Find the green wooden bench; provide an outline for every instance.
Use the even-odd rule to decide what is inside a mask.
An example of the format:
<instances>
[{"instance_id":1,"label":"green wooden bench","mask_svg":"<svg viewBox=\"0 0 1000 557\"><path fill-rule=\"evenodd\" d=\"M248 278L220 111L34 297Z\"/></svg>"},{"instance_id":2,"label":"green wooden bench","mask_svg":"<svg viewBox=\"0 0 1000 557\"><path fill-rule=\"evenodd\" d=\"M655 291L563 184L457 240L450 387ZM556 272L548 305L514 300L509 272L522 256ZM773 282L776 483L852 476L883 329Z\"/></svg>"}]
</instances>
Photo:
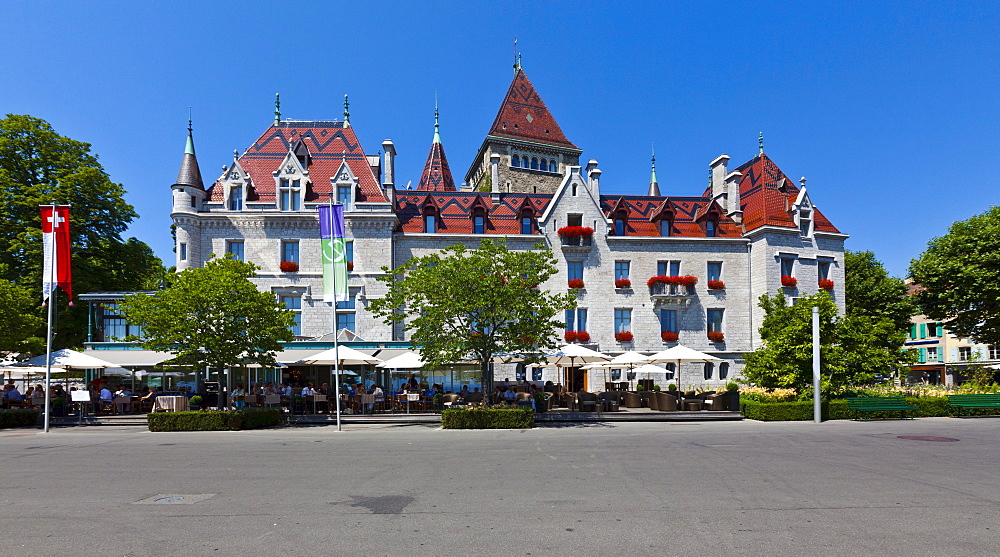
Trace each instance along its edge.
<instances>
[{"instance_id":1,"label":"green wooden bench","mask_svg":"<svg viewBox=\"0 0 1000 557\"><path fill-rule=\"evenodd\" d=\"M918 410L919 408L908 404L904 397L852 397L846 399L850 409L862 412L893 411L900 411L901 417L905 418L907 410Z\"/></svg>"},{"instance_id":2,"label":"green wooden bench","mask_svg":"<svg viewBox=\"0 0 1000 557\"><path fill-rule=\"evenodd\" d=\"M1000 394L966 394L962 395L948 395L949 404L954 407L966 410L966 415L971 415L970 409L1000 409Z\"/></svg>"}]
</instances>

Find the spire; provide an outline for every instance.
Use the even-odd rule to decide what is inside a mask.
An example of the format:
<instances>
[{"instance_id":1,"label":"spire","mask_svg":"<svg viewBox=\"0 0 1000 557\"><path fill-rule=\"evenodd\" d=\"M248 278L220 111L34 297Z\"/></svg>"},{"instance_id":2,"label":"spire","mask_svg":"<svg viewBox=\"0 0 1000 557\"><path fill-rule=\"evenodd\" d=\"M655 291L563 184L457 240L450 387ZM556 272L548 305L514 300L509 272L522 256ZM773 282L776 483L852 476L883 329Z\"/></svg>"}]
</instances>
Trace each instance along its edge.
<instances>
[{"instance_id":1,"label":"spire","mask_svg":"<svg viewBox=\"0 0 1000 557\"><path fill-rule=\"evenodd\" d=\"M435 100L435 130L432 145L421 177L416 188L417 190L432 191L457 191L445 154L439 131L439 113L436 98Z\"/></svg>"},{"instance_id":2,"label":"spire","mask_svg":"<svg viewBox=\"0 0 1000 557\"><path fill-rule=\"evenodd\" d=\"M759 154L762 155L764 154L764 141L763 132L760 132L758 140L759 146Z\"/></svg>"},{"instance_id":3,"label":"spire","mask_svg":"<svg viewBox=\"0 0 1000 557\"><path fill-rule=\"evenodd\" d=\"M521 56L517 49L517 38L515 35L514 40L514 61L513 65L515 77L521 69Z\"/></svg>"},{"instance_id":4,"label":"spire","mask_svg":"<svg viewBox=\"0 0 1000 557\"><path fill-rule=\"evenodd\" d=\"M344 128L350 127L349 118L350 113L349 112L349 105L348 96L346 93L344 96L344 110L343 114L344 118Z\"/></svg>"},{"instance_id":5,"label":"spire","mask_svg":"<svg viewBox=\"0 0 1000 557\"><path fill-rule=\"evenodd\" d=\"M515 75L489 133L490 136L528 141L564 148L579 149L566 138L561 129L519 64L518 62L515 66Z\"/></svg>"},{"instance_id":6,"label":"spire","mask_svg":"<svg viewBox=\"0 0 1000 557\"><path fill-rule=\"evenodd\" d=\"M189 109L188 133L187 135L185 149L175 185L188 186L203 190L204 186L195 153L192 122Z\"/></svg>"},{"instance_id":7,"label":"spire","mask_svg":"<svg viewBox=\"0 0 1000 557\"><path fill-rule=\"evenodd\" d=\"M658 183L656 175L655 162L655 145L652 150L651 163L651 175L649 189L647 195L650 196L659 196L661 195L658 187Z\"/></svg>"},{"instance_id":8,"label":"spire","mask_svg":"<svg viewBox=\"0 0 1000 557\"><path fill-rule=\"evenodd\" d=\"M435 91L435 120L434 129L433 144L441 144L441 140L439 132L439 113L438 106L437 91Z\"/></svg>"},{"instance_id":9,"label":"spire","mask_svg":"<svg viewBox=\"0 0 1000 557\"><path fill-rule=\"evenodd\" d=\"M275 93L275 102L274 121L274 125L278 125L280 122L280 118L281 114L280 109L280 98L279 93Z\"/></svg>"}]
</instances>

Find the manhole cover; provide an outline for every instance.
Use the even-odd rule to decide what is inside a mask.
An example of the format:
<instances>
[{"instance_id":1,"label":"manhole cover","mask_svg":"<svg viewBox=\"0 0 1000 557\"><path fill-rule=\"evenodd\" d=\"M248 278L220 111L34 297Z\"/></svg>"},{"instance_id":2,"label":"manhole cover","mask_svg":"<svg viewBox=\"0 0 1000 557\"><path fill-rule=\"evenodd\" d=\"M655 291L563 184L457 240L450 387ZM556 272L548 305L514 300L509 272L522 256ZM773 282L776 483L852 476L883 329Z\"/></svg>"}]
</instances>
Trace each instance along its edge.
<instances>
[{"instance_id":1,"label":"manhole cover","mask_svg":"<svg viewBox=\"0 0 1000 557\"><path fill-rule=\"evenodd\" d=\"M953 438L930 436L903 435L896 437L900 439L911 440L924 441L939 442L956 442L960 439Z\"/></svg>"},{"instance_id":2,"label":"manhole cover","mask_svg":"<svg viewBox=\"0 0 1000 557\"><path fill-rule=\"evenodd\" d=\"M200 502L212 497L216 494L158 494L135 502L135 504L192 504Z\"/></svg>"}]
</instances>

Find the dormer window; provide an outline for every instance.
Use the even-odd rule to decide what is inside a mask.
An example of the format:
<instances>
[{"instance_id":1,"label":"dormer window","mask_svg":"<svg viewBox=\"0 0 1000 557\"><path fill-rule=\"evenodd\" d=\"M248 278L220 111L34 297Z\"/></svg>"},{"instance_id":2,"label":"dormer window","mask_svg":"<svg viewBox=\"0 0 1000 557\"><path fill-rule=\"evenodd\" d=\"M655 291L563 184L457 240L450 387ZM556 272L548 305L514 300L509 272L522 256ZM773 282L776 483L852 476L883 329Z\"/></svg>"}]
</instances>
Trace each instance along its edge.
<instances>
[{"instance_id":1,"label":"dormer window","mask_svg":"<svg viewBox=\"0 0 1000 557\"><path fill-rule=\"evenodd\" d=\"M279 207L281 211L296 211L300 210L301 200L301 181L297 179L293 180L283 178L279 180Z\"/></svg>"},{"instance_id":2,"label":"dormer window","mask_svg":"<svg viewBox=\"0 0 1000 557\"><path fill-rule=\"evenodd\" d=\"M659 223L659 230L660 236L667 237L671 236L672 226L672 220L668 218L662 218L658 221Z\"/></svg>"},{"instance_id":3,"label":"dormer window","mask_svg":"<svg viewBox=\"0 0 1000 557\"><path fill-rule=\"evenodd\" d=\"M244 190L242 185L231 186L228 204L229 211L243 211L243 192Z\"/></svg>"},{"instance_id":4,"label":"dormer window","mask_svg":"<svg viewBox=\"0 0 1000 557\"><path fill-rule=\"evenodd\" d=\"M812 208L801 208L798 212L798 223L801 236L807 238L812 236L813 230Z\"/></svg>"},{"instance_id":5,"label":"dormer window","mask_svg":"<svg viewBox=\"0 0 1000 557\"><path fill-rule=\"evenodd\" d=\"M705 221L705 233L706 237L716 237L717 233L717 222L714 218L710 218Z\"/></svg>"},{"instance_id":6,"label":"dormer window","mask_svg":"<svg viewBox=\"0 0 1000 557\"><path fill-rule=\"evenodd\" d=\"M473 217L473 234L485 234L485 217L480 214L478 214Z\"/></svg>"},{"instance_id":7,"label":"dormer window","mask_svg":"<svg viewBox=\"0 0 1000 557\"><path fill-rule=\"evenodd\" d=\"M436 214L432 210L428 210L431 211L424 215L424 227L426 233L435 233L437 230Z\"/></svg>"},{"instance_id":8,"label":"dormer window","mask_svg":"<svg viewBox=\"0 0 1000 557\"><path fill-rule=\"evenodd\" d=\"M339 185L337 188L337 201L344 206L344 211L351 211L353 207L353 186L347 185Z\"/></svg>"},{"instance_id":9,"label":"dormer window","mask_svg":"<svg viewBox=\"0 0 1000 557\"><path fill-rule=\"evenodd\" d=\"M521 218L520 234L532 234L534 228L533 224L533 220L531 216L526 215Z\"/></svg>"},{"instance_id":10,"label":"dormer window","mask_svg":"<svg viewBox=\"0 0 1000 557\"><path fill-rule=\"evenodd\" d=\"M618 218L614 220L615 236L626 236L626 222L624 218Z\"/></svg>"}]
</instances>

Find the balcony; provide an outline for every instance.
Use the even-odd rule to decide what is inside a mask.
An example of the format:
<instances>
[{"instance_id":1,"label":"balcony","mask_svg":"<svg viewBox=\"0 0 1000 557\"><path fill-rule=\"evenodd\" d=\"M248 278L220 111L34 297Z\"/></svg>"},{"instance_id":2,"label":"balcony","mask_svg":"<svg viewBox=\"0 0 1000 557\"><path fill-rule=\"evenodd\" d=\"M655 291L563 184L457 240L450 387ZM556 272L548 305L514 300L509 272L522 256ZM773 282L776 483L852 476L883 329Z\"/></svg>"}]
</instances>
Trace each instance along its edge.
<instances>
[{"instance_id":1,"label":"balcony","mask_svg":"<svg viewBox=\"0 0 1000 557\"><path fill-rule=\"evenodd\" d=\"M680 305L685 306L690 304L694 296L691 293L691 288L683 285L673 284L658 283L650 286L650 295L655 305Z\"/></svg>"}]
</instances>

